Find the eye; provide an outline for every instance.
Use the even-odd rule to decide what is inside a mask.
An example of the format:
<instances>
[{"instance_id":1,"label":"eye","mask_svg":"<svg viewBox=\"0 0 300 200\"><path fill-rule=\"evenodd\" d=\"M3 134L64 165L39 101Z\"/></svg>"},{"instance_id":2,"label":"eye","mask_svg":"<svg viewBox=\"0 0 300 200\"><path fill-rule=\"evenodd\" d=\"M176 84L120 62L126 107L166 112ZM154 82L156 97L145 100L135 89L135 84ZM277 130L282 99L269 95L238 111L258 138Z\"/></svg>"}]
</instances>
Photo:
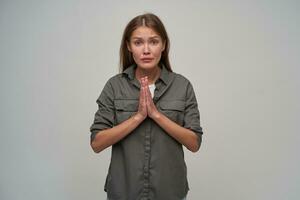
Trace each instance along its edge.
<instances>
[{"instance_id":1,"label":"eye","mask_svg":"<svg viewBox=\"0 0 300 200\"><path fill-rule=\"evenodd\" d=\"M138 40L137 40L132 43L137 46L138 46L142 44L142 42Z\"/></svg>"},{"instance_id":2,"label":"eye","mask_svg":"<svg viewBox=\"0 0 300 200\"><path fill-rule=\"evenodd\" d=\"M158 44L160 42L157 40L151 40L150 43L154 45Z\"/></svg>"}]
</instances>

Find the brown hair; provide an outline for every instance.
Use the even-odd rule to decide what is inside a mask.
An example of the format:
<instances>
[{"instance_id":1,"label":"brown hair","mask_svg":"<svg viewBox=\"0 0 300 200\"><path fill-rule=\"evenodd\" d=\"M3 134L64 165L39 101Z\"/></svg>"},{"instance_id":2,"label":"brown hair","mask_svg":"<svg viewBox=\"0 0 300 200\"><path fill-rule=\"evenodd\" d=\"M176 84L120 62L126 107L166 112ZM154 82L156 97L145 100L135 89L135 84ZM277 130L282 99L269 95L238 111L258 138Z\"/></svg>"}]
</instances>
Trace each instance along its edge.
<instances>
[{"instance_id":1,"label":"brown hair","mask_svg":"<svg viewBox=\"0 0 300 200\"><path fill-rule=\"evenodd\" d=\"M151 13L147 13L142 15L137 16L130 21L127 25L124 31L121 43L120 50L120 71L124 72L123 71L133 64L135 64L135 62L130 51L128 50L127 45L134 30L135 30L141 26L145 26L150 28L154 30L162 39L162 40L165 44L165 48L163 52L162 53L161 58L159 62L159 65L163 64L166 68L167 70L172 72L171 66L169 60L169 55L170 41L164 26L160 19L155 15Z\"/></svg>"}]
</instances>

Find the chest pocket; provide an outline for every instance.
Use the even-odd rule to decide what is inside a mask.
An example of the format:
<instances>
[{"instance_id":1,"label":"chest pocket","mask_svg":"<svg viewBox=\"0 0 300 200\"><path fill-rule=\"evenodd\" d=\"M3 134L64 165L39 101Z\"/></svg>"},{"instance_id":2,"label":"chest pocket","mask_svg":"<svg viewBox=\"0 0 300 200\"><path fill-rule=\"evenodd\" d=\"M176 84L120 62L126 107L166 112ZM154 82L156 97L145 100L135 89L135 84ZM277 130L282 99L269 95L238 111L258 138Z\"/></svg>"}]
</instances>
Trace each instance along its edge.
<instances>
[{"instance_id":1,"label":"chest pocket","mask_svg":"<svg viewBox=\"0 0 300 200\"><path fill-rule=\"evenodd\" d=\"M185 106L185 102L180 100L171 100L169 101L161 101L159 106L162 113L163 113L170 119L178 124L182 126L183 124L184 114Z\"/></svg>"},{"instance_id":2,"label":"chest pocket","mask_svg":"<svg viewBox=\"0 0 300 200\"><path fill-rule=\"evenodd\" d=\"M115 125L117 125L128 119L137 112L138 108L138 100L128 99L116 99L118 100L114 100L115 110L115 116L116 122L115 120Z\"/></svg>"}]
</instances>

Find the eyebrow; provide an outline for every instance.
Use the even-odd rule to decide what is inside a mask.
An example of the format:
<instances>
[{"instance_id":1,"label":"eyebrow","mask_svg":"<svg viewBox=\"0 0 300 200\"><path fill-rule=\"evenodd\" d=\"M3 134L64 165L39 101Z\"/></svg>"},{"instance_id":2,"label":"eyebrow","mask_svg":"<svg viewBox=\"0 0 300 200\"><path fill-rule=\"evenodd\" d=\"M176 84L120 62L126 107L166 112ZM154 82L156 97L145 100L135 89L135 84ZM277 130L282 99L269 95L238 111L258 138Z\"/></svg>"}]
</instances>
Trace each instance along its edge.
<instances>
[{"instance_id":1,"label":"eyebrow","mask_svg":"<svg viewBox=\"0 0 300 200\"><path fill-rule=\"evenodd\" d=\"M151 36L153 37L149 37L149 39L155 39L155 38L159 39L161 37L157 36ZM144 39L141 37L132 37L132 39Z\"/></svg>"}]
</instances>

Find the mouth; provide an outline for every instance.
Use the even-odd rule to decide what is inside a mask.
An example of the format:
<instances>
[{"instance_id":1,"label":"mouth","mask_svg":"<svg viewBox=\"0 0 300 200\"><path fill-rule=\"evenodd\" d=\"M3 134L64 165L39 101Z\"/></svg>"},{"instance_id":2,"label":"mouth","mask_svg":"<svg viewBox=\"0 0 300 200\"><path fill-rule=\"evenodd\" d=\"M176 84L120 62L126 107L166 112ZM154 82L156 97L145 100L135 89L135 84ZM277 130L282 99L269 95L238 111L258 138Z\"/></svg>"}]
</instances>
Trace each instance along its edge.
<instances>
[{"instance_id":1,"label":"mouth","mask_svg":"<svg viewBox=\"0 0 300 200\"><path fill-rule=\"evenodd\" d=\"M145 58L141 59L143 61L141 62L147 63L151 62L153 59L154 58Z\"/></svg>"}]
</instances>

